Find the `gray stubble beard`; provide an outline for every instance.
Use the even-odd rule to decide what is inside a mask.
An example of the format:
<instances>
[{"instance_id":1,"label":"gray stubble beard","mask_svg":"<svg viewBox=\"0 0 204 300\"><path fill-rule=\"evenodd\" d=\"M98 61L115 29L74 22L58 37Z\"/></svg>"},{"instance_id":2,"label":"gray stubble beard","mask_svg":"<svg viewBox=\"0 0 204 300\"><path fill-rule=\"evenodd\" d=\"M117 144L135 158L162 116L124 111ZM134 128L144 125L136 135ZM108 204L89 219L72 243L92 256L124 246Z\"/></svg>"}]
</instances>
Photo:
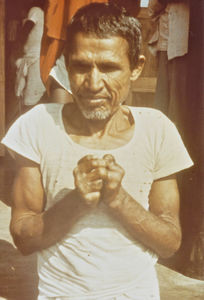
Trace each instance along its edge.
<instances>
[{"instance_id":1,"label":"gray stubble beard","mask_svg":"<svg viewBox=\"0 0 204 300\"><path fill-rule=\"evenodd\" d=\"M105 120L109 118L111 114L110 110L106 110L102 111L98 110L94 111L90 111L81 109L81 112L86 119L91 120L98 120L100 121Z\"/></svg>"}]
</instances>

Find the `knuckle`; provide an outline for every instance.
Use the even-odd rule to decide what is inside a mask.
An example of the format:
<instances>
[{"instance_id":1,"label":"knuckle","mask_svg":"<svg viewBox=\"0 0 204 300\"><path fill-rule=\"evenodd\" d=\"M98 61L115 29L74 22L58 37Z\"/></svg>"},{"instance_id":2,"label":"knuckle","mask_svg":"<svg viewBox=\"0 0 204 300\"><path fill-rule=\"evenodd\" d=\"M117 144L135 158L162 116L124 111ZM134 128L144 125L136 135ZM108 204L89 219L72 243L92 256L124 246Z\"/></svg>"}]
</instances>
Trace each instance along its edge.
<instances>
[{"instance_id":1,"label":"knuckle","mask_svg":"<svg viewBox=\"0 0 204 300\"><path fill-rule=\"evenodd\" d=\"M103 187L103 182L100 178L97 183L100 189Z\"/></svg>"},{"instance_id":2,"label":"knuckle","mask_svg":"<svg viewBox=\"0 0 204 300\"><path fill-rule=\"evenodd\" d=\"M89 164L91 168L94 168L98 166L98 160L97 159L93 159L89 161Z\"/></svg>"},{"instance_id":3,"label":"knuckle","mask_svg":"<svg viewBox=\"0 0 204 300\"><path fill-rule=\"evenodd\" d=\"M109 181L109 188L111 189L115 189L120 183L120 178L118 177L113 177L112 180Z\"/></svg>"},{"instance_id":4,"label":"knuckle","mask_svg":"<svg viewBox=\"0 0 204 300\"><path fill-rule=\"evenodd\" d=\"M105 178L108 174L108 172L106 168L101 168L103 167L99 168L98 168L97 172L100 177Z\"/></svg>"},{"instance_id":5,"label":"knuckle","mask_svg":"<svg viewBox=\"0 0 204 300\"><path fill-rule=\"evenodd\" d=\"M101 190L103 186L103 181L99 179L100 180L95 181L95 189L97 190Z\"/></svg>"},{"instance_id":6,"label":"knuckle","mask_svg":"<svg viewBox=\"0 0 204 300\"><path fill-rule=\"evenodd\" d=\"M115 183L112 183L108 185L108 189L110 192L115 190L117 186Z\"/></svg>"},{"instance_id":7,"label":"knuckle","mask_svg":"<svg viewBox=\"0 0 204 300\"><path fill-rule=\"evenodd\" d=\"M110 162L115 162L115 159L113 155L109 154L105 154L103 157L103 159L104 159Z\"/></svg>"},{"instance_id":8,"label":"knuckle","mask_svg":"<svg viewBox=\"0 0 204 300\"><path fill-rule=\"evenodd\" d=\"M73 170L73 175L76 177L78 173L78 167L75 167Z\"/></svg>"},{"instance_id":9,"label":"knuckle","mask_svg":"<svg viewBox=\"0 0 204 300\"><path fill-rule=\"evenodd\" d=\"M104 160L96 158L94 158L94 159L90 161L92 167L95 168L105 167L106 165L104 161Z\"/></svg>"},{"instance_id":10,"label":"knuckle","mask_svg":"<svg viewBox=\"0 0 204 300\"><path fill-rule=\"evenodd\" d=\"M125 170L121 167L120 166L121 172L124 176L125 173Z\"/></svg>"},{"instance_id":11,"label":"knuckle","mask_svg":"<svg viewBox=\"0 0 204 300\"><path fill-rule=\"evenodd\" d=\"M120 166L118 164L118 172L121 177L122 177L126 174L125 173L124 169Z\"/></svg>"},{"instance_id":12,"label":"knuckle","mask_svg":"<svg viewBox=\"0 0 204 300\"><path fill-rule=\"evenodd\" d=\"M94 192L92 193L87 193L84 197L85 202L87 206L92 207L94 207L98 202L100 197L100 193L98 192Z\"/></svg>"},{"instance_id":13,"label":"knuckle","mask_svg":"<svg viewBox=\"0 0 204 300\"><path fill-rule=\"evenodd\" d=\"M83 196L83 191L81 186L79 182L76 182L75 186L79 195L82 196Z\"/></svg>"},{"instance_id":14,"label":"knuckle","mask_svg":"<svg viewBox=\"0 0 204 300\"><path fill-rule=\"evenodd\" d=\"M108 175L108 181L107 179L108 186L110 189L114 189L118 187L117 186L121 184L122 177L120 173L116 172L109 172Z\"/></svg>"},{"instance_id":15,"label":"knuckle","mask_svg":"<svg viewBox=\"0 0 204 300\"><path fill-rule=\"evenodd\" d=\"M77 162L77 166L82 168L82 166L84 166L87 162L91 160L92 156L91 155L87 155L83 157Z\"/></svg>"},{"instance_id":16,"label":"knuckle","mask_svg":"<svg viewBox=\"0 0 204 300\"><path fill-rule=\"evenodd\" d=\"M84 162L84 161L92 159L93 155L88 154L88 155L83 156L78 162L79 163Z\"/></svg>"}]
</instances>

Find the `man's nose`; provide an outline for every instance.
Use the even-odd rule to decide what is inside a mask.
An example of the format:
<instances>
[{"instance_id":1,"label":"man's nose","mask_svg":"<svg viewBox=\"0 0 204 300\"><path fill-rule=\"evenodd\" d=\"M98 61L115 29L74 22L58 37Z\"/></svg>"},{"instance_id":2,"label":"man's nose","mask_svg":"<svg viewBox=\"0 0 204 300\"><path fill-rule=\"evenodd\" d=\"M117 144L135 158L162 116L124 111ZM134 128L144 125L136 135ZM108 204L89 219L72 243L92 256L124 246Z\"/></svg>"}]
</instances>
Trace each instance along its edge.
<instances>
[{"instance_id":1,"label":"man's nose","mask_svg":"<svg viewBox=\"0 0 204 300\"><path fill-rule=\"evenodd\" d=\"M96 92L102 89L103 87L103 75L96 67L92 69L91 69L88 75L87 79L87 83L88 87L92 92Z\"/></svg>"}]
</instances>

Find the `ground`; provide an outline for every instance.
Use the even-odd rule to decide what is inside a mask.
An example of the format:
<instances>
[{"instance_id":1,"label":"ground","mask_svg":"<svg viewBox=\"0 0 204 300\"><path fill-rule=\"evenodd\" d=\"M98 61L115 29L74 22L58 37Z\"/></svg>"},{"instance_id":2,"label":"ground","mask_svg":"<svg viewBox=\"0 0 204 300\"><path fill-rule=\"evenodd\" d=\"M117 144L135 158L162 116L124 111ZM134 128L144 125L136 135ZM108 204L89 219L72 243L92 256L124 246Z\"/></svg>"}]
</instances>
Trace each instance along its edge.
<instances>
[{"instance_id":1,"label":"ground","mask_svg":"<svg viewBox=\"0 0 204 300\"><path fill-rule=\"evenodd\" d=\"M37 283L36 260L36 255L24 256L21 255L14 245L9 232L10 210L10 206L4 203L7 199L6 195L10 194L12 178L11 173L13 166L10 160L0 158L0 299L15 300L35 300L37 296ZM204 281L201 281L186 277L162 265L158 264L156 266L159 279L161 294L161 300L199 300L204 299Z\"/></svg>"}]
</instances>

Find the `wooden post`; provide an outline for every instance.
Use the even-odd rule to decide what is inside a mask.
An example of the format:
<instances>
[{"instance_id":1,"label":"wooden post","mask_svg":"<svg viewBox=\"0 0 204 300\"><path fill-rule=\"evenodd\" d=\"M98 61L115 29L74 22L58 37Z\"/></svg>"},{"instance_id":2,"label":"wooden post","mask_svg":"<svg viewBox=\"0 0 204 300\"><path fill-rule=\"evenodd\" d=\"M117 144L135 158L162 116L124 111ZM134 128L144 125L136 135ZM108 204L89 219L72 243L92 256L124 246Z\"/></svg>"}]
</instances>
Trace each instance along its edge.
<instances>
[{"instance_id":1,"label":"wooden post","mask_svg":"<svg viewBox=\"0 0 204 300\"><path fill-rule=\"evenodd\" d=\"M0 0L0 141L3 136L5 132L5 0ZM0 144L0 156L3 156L4 154L4 149L3 145Z\"/></svg>"},{"instance_id":2,"label":"wooden post","mask_svg":"<svg viewBox=\"0 0 204 300\"><path fill-rule=\"evenodd\" d=\"M155 24L151 22L151 20L148 14L147 8L144 7L139 10L138 19L142 26L142 38L143 40L141 53L145 56L146 59L144 68L140 77L134 82L133 81L131 86L132 92L132 100L131 105L140 106L145 106L152 107L153 105L155 89L156 89L157 75L157 64L156 59L150 52L148 48L148 43L153 33L155 28Z\"/></svg>"}]
</instances>

